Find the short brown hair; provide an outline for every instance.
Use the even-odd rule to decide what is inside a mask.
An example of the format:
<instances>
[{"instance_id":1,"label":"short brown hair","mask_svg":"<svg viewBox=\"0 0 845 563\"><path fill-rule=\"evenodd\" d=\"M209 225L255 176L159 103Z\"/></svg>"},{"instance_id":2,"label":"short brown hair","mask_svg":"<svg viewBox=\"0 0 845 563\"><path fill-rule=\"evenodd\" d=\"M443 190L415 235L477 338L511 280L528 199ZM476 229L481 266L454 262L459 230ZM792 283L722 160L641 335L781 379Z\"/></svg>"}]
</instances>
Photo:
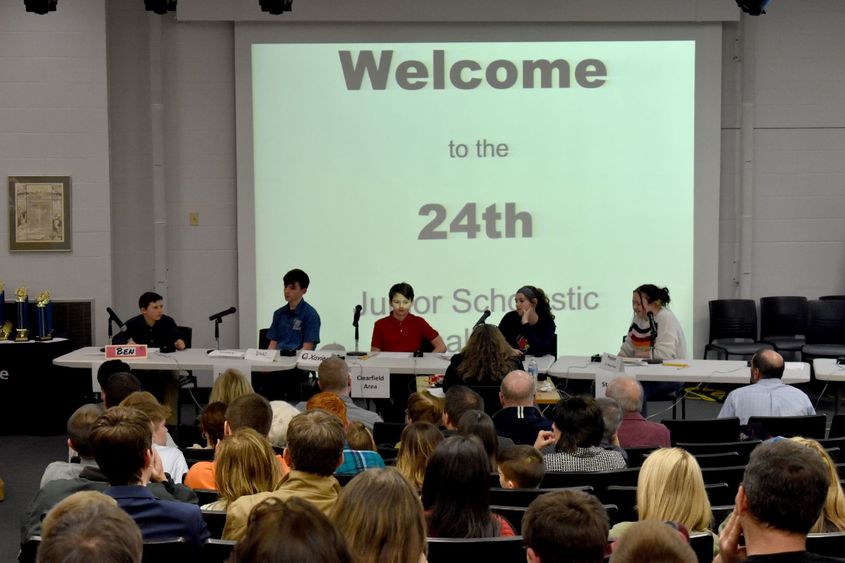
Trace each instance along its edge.
<instances>
[{"instance_id":1,"label":"short brown hair","mask_svg":"<svg viewBox=\"0 0 845 563\"><path fill-rule=\"evenodd\" d=\"M522 525L523 536L526 547L533 549L544 563L601 563L605 557L609 529L608 516L600 501L592 495L579 490L562 490L541 495L530 504L525 514Z\"/></svg>"},{"instance_id":2,"label":"short brown hair","mask_svg":"<svg viewBox=\"0 0 845 563\"><path fill-rule=\"evenodd\" d=\"M497 462L499 469L506 479L515 483L518 488L530 489L539 487L545 475L545 467L542 454L536 448L526 445L514 445L500 451Z\"/></svg>"},{"instance_id":3,"label":"short brown hair","mask_svg":"<svg viewBox=\"0 0 845 563\"><path fill-rule=\"evenodd\" d=\"M214 446L223 438L224 434L225 413L227 408L226 404L218 401L209 403L203 410L199 418L199 425L202 433Z\"/></svg>"},{"instance_id":4,"label":"short brown hair","mask_svg":"<svg viewBox=\"0 0 845 563\"><path fill-rule=\"evenodd\" d=\"M132 407L142 411L146 414L155 426L166 420L170 416L171 412L170 408L160 404L156 398L150 392L144 391L138 391L132 393L121 402L118 406L127 407Z\"/></svg>"},{"instance_id":5,"label":"short brown hair","mask_svg":"<svg viewBox=\"0 0 845 563\"><path fill-rule=\"evenodd\" d=\"M312 396L306 403L306 410L322 409L334 415L340 420L345 428L348 422L346 405L338 395L332 392L321 392Z\"/></svg>"},{"instance_id":6,"label":"short brown hair","mask_svg":"<svg viewBox=\"0 0 845 563\"><path fill-rule=\"evenodd\" d=\"M347 431L347 442L351 450L360 450L377 451L372 434L361 421L351 422Z\"/></svg>"},{"instance_id":7,"label":"short brown hair","mask_svg":"<svg viewBox=\"0 0 845 563\"><path fill-rule=\"evenodd\" d=\"M444 404L443 399L436 397L427 391L419 391L411 394L408 399L407 408L407 417L411 423L422 421L437 425L441 424Z\"/></svg>"},{"instance_id":8,"label":"short brown hair","mask_svg":"<svg viewBox=\"0 0 845 563\"><path fill-rule=\"evenodd\" d=\"M295 416L290 422L287 435L287 449L290 456L293 469L323 476L329 476L333 474L340 463L346 437L343 427L337 417L323 410L317 409Z\"/></svg>"},{"instance_id":9,"label":"short brown hair","mask_svg":"<svg viewBox=\"0 0 845 563\"><path fill-rule=\"evenodd\" d=\"M659 520L645 520L634 523L623 533L610 559L610 563L636 563L644 561L652 563L685 563L697 560L696 554L677 529L665 521Z\"/></svg>"},{"instance_id":10,"label":"short brown hair","mask_svg":"<svg viewBox=\"0 0 845 563\"><path fill-rule=\"evenodd\" d=\"M322 391L340 392L345 390L349 383L349 369L345 361L335 355L321 362L318 368L318 373L317 377L319 386Z\"/></svg>"},{"instance_id":11,"label":"short brown hair","mask_svg":"<svg viewBox=\"0 0 845 563\"><path fill-rule=\"evenodd\" d=\"M93 424L103 411L100 405L94 404L86 404L79 407L69 418L66 426L67 434L75 451L84 459L91 459L93 456L89 441L90 434Z\"/></svg>"},{"instance_id":12,"label":"short brown hair","mask_svg":"<svg viewBox=\"0 0 845 563\"><path fill-rule=\"evenodd\" d=\"M272 409L267 399L256 393L248 393L233 400L227 407L225 416L231 432L246 427L254 429L260 434L266 437L272 424Z\"/></svg>"},{"instance_id":13,"label":"short brown hair","mask_svg":"<svg viewBox=\"0 0 845 563\"><path fill-rule=\"evenodd\" d=\"M117 406L109 409L94 422L90 437L91 447L100 470L104 473L111 485L125 485L139 483L145 464L145 457L152 446L152 423L149 417L142 411L132 407Z\"/></svg>"}]
</instances>

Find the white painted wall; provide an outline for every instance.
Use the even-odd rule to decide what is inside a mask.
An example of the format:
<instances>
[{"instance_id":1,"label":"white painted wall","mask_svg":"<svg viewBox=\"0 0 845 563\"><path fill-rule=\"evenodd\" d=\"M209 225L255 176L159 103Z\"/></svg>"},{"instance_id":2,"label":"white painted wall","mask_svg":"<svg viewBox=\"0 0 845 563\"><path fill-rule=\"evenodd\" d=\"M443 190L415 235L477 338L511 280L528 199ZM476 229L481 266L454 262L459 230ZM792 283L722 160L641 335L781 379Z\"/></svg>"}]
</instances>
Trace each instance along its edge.
<instances>
[{"instance_id":1,"label":"white painted wall","mask_svg":"<svg viewBox=\"0 0 845 563\"><path fill-rule=\"evenodd\" d=\"M111 301L111 271L109 156L106 56L106 25L103 0L75 0L59 4L61 11L44 16L25 13L22 2L0 1L0 177L3 181L0 216L0 277L11 294L21 284L27 287L31 296L47 289L55 299L94 299L97 313ZM10 253L6 177L17 175L66 175L72 177L72 252ZM105 321L96 324L98 336L105 335Z\"/></svg>"}]
</instances>

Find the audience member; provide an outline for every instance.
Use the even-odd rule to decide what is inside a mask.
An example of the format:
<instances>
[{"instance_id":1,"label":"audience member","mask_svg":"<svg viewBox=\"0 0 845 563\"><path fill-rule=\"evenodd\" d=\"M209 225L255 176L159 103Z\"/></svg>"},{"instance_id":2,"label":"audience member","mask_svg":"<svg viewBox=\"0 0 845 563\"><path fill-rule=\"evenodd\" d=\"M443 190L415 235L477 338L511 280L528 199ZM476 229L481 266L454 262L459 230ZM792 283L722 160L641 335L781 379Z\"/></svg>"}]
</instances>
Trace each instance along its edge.
<instances>
[{"instance_id":1,"label":"audience member","mask_svg":"<svg viewBox=\"0 0 845 563\"><path fill-rule=\"evenodd\" d=\"M41 563L88 563L93 562L116 563L141 563L143 547L141 531L133 520L112 498L97 492L77 492L57 504L45 517L36 562Z\"/></svg>"},{"instance_id":2,"label":"audience member","mask_svg":"<svg viewBox=\"0 0 845 563\"><path fill-rule=\"evenodd\" d=\"M224 435L229 435L242 428L251 428L266 438L272 422L272 409L269 402L262 396L256 393L249 393L233 400L226 408L224 427ZM212 489L216 488L215 473L215 462L201 461L193 464L185 477L185 484L194 489ZM276 458L280 466L281 475L288 473L288 467L283 457L277 455Z\"/></svg>"},{"instance_id":3,"label":"audience member","mask_svg":"<svg viewBox=\"0 0 845 563\"><path fill-rule=\"evenodd\" d=\"M426 546L426 527L422 507L416 489L394 468L369 470L353 478L343 489L332 514L332 520L341 534L345 536L356 563L418 563L425 560Z\"/></svg>"},{"instance_id":4,"label":"audience member","mask_svg":"<svg viewBox=\"0 0 845 563\"><path fill-rule=\"evenodd\" d=\"M145 486L152 480L160 481L165 478L161 460L156 449L152 448L152 422L142 411L129 407L115 407L106 411L94 424L90 439L98 465L109 480L110 487L103 492L117 500L119 506L133 518L141 530L144 540L179 537L184 537L188 545L199 546L210 537L199 507L193 504L158 500Z\"/></svg>"},{"instance_id":5,"label":"audience member","mask_svg":"<svg viewBox=\"0 0 845 563\"><path fill-rule=\"evenodd\" d=\"M296 563L354 563L346 542L342 535L331 523L325 515L312 504L295 496L285 499L270 497L259 504L251 511L244 536L235 547L229 561L233 563L262 563L273 562Z\"/></svg>"},{"instance_id":6,"label":"audience member","mask_svg":"<svg viewBox=\"0 0 845 563\"><path fill-rule=\"evenodd\" d=\"M748 419L753 416L799 416L816 414L812 403L804 392L781 381L785 366L782 356L773 350L759 350L751 359L751 384L734 390L729 393L718 416L719 418L738 417L742 426L748 424Z\"/></svg>"},{"instance_id":7,"label":"audience member","mask_svg":"<svg viewBox=\"0 0 845 563\"><path fill-rule=\"evenodd\" d=\"M101 389L101 393L104 405L106 409L119 405L123 400L131 394L141 390L141 385L137 377L128 372L118 372L111 375L106 381Z\"/></svg>"},{"instance_id":8,"label":"audience member","mask_svg":"<svg viewBox=\"0 0 845 563\"><path fill-rule=\"evenodd\" d=\"M221 402L227 405L239 397L248 394L254 393L252 385L247 376L235 369L230 368L224 371L214 382L209 399L210 403L217 402Z\"/></svg>"},{"instance_id":9,"label":"audience member","mask_svg":"<svg viewBox=\"0 0 845 563\"><path fill-rule=\"evenodd\" d=\"M351 378L347 364L344 360L335 355L321 362L318 368L318 386L320 391L334 393L342 399L346 406L347 419L351 422L362 422L371 432L375 422L382 422L382 418L376 413L356 405L350 396ZM306 411L306 401L295 405L301 411Z\"/></svg>"},{"instance_id":10,"label":"audience member","mask_svg":"<svg viewBox=\"0 0 845 563\"><path fill-rule=\"evenodd\" d=\"M234 501L243 496L274 491L279 486L282 475L274 452L267 439L251 428L242 428L221 440L215 452L215 477L216 489L219 494L219 500L203 506L203 510L225 510Z\"/></svg>"},{"instance_id":11,"label":"audience member","mask_svg":"<svg viewBox=\"0 0 845 563\"><path fill-rule=\"evenodd\" d=\"M522 532L526 550L526 558L529 563L601 563L608 552L608 516L600 501L593 495L577 490L562 490L541 495L530 504L524 516L522 524Z\"/></svg>"},{"instance_id":12,"label":"audience member","mask_svg":"<svg viewBox=\"0 0 845 563\"><path fill-rule=\"evenodd\" d=\"M649 421L642 416L643 391L642 385L632 376L620 376L613 379L608 385L606 392L607 397L615 399L623 411L622 421L617 431L619 444L622 448L643 447L671 447L670 432L667 427L661 424Z\"/></svg>"},{"instance_id":13,"label":"audience member","mask_svg":"<svg viewBox=\"0 0 845 563\"><path fill-rule=\"evenodd\" d=\"M414 392L410 395L408 399L406 415L406 422L409 424L421 421L428 422L435 425L440 425L442 422L442 418L444 402L442 398L436 397L427 390Z\"/></svg>"},{"instance_id":14,"label":"audience member","mask_svg":"<svg viewBox=\"0 0 845 563\"><path fill-rule=\"evenodd\" d=\"M650 520L633 523L615 545L609 563L695 563L699 560L689 544L683 529L679 530L669 523L661 521Z\"/></svg>"},{"instance_id":15,"label":"audience member","mask_svg":"<svg viewBox=\"0 0 845 563\"><path fill-rule=\"evenodd\" d=\"M350 422L347 432L347 442L351 450L362 450L377 451L372 434L362 422Z\"/></svg>"},{"instance_id":16,"label":"audience member","mask_svg":"<svg viewBox=\"0 0 845 563\"><path fill-rule=\"evenodd\" d=\"M762 563L775 562L832 562L841 560L806 553L806 536L816 522L824 506L830 484L827 471L818 455L807 447L790 440L773 440L758 445L752 452L736 497L735 509L720 536L720 553L713 563L734 563L745 560ZM740 535L744 536L744 546L739 545Z\"/></svg>"},{"instance_id":17,"label":"audience member","mask_svg":"<svg viewBox=\"0 0 845 563\"><path fill-rule=\"evenodd\" d=\"M291 420L287 434L288 444L284 453L285 460L291 471L282 478L280 486L273 492L264 492L242 497L229 504L226 523L223 534L224 539L240 539L246 531L250 512L256 505L271 497L283 500L292 497L299 497L311 502L324 513L329 513L336 502L341 487L332 475L343 460L345 434L342 424L336 416L318 409L298 415Z\"/></svg>"},{"instance_id":18,"label":"audience member","mask_svg":"<svg viewBox=\"0 0 845 563\"><path fill-rule=\"evenodd\" d=\"M106 382L110 377L112 375L119 372L131 373L131 367L124 361L117 359L109 360L102 363L98 369L97 374L97 379L100 389L102 390Z\"/></svg>"},{"instance_id":19,"label":"audience member","mask_svg":"<svg viewBox=\"0 0 845 563\"><path fill-rule=\"evenodd\" d=\"M618 429L621 423L623 414L619 403L613 399L608 397L602 397L595 400L598 405L601 412L604 426L604 431L602 439L599 445L604 449L617 451L621 454L627 463L628 459L627 452L620 446L618 436Z\"/></svg>"},{"instance_id":20,"label":"audience member","mask_svg":"<svg viewBox=\"0 0 845 563\"><path fill-rule=\"evenodd\" d=\"M824 506L817 520L811 529L809 533L818 533L841 532L845 531L845 498L836 465L830 455L818 441L801 437L792 437L791 440L815 450L821 457L825 465L830 483Z\"/></svg>"},{"instance_id":21,"label":"audience member","mask_svg":"<svg viewBox=\"0 0 845 563\"><path fill-rule=\"evenodd\" d=\"M284 448L287 443L287 429L291 419L301 413L298 409L286 401L276 400L270 402L272 413L272 420L268 438L273 447Z\"/></svg>"},{"instance_id":22,"label":"audience member","mask_svg":"<svg viewBox=\"0 0 845 563\"><path fill-rule=\"evenodd\" d=\"M188 466L184 455L178 447L167 445L168 432L165 425L170 413L170 409L160 404L152 394L146 391L139 391L132 394L122 401L119 406L135 408L145 413L153 423L153 441L154 447L161 459L165 472L170 475L174 482L181 483L188 470Z\"/></svg>"},{"instance_id":23,"label":"audience member","mask_svg":"<svg viewBox=\"0 0 845 563\"><path fill-rule=\"evenodd\" d=\"M541 451L548 446L555 445L554 452L544 455L544 461L547 471L579 472L602 471L621 469L626 466L626 461L618 451L606 450L599 446L605 431L601 411L593 397L575 396L560 401L555 408L556 413L552 431L540 431L534 446Z\"/></svg>"},{"instance_id":24,"label":"audience member","mask_svg":"<svg viewBox=\"0 0 845 563\"><path fill-rule=\"evenodd\" d=\"M497 430L497 434L510 439L517 444L533 445L539 431L544 430L551 431L551 421L545 418L535 405L535 383L533 377L525 371L517 370L509 372L501 384L499 398L503 408L495 413L492 418Z\"/></svg>"},{"instance_id":25,"label":"audience member","mask_svg":"<svg viewBox=\"0 0 845 563\"><path fill-rule=\"evenodd\" d=\"M650 454L645 460L638 476L637 493L637 510L639 520L673 521L683 525L691 532L703 532L712 530L712 510L704 484L701 470L695 458L685 450L678 448L660 448ZM611 540L618 539L632 526L632 522L620 522L611 529L609 536Z\"/></svg>"},{"instance_id":26,"label":"audience member","mask_svg":"<svg viewBox=\"0 0 845 563\"><path fill-rule=\"evenodd\" d=\"M344 445L343 460L334 473L341 475L355 475L368 469L384 467L384 462L380 455L374 451L353 449L349 446L347 437ZM336 416L340 421L343 427L345 436L349 426L346 416L346 406L344 401L336 394L329 392L320 392L313 396L307 403L307 410L311 411L317 409L324 410Z\"/></svg>"},{"instance_id":27,"label":"audience member","mask_svg":"<svg viewBox=\"0 0 845 563\"><path fill-rule=\"evenodd\" d=\"M453 355L443 379L443 388L447 390L455 385L499 385L509 372L523 369L522 361L517 357L505 338L495 325L483 324L475 327L461 352Z\"/></svg>"},{"instance_id":28,"label":"audience member","mask_svg":"<svg viewBox=\"0 0 845 563\"><path fill-rule=\"evenodd\" d=\"M482 411L473 409L466 412L459 419L457 428L459 435L466 436L476 436L481 442L488 456L489 462L489 467L488 472L495 471L499 446L499 440L491 417ZM512 443L507 446L513 445Z\"/></svg>"},{"instance_id":29,"label":"audience member","mask_svg":"<svg viewBox=\"0 0 845 563\"><path fill-rule=\"evenodd\" d=\"M199 446L201 447L213 449L225 434L225 415L227 404L218 401L209 403L203 410L199 418L200 432L206 443L205 446Z\"/></svg>"},{"instance_id":30,"label":"audience member","mask_svg":"<svg viewBox=\"0 0 845 563\"><path fill-rule=\"evenodd\" d=\"M445 393L442 423L446 430L445 435L453 435L457 429L457 424L463 414L469 410L477 410L484 411L484 402L480 395L468 387L460 385L455 385Z\"/></svg>"},{"instance_id":31,"label":"audience member","mask_svg":"<svg viewBox=\"0 0 845 563\"><path fill-rule=\"evenodd\" d=\"M435 448L445 438L435 425L428 422L414 422L405 427L402 433L399 451L396 463L396 469L420 490L421 490L427 464Z\"/></svg>"},{"instance_id":32,"label":"audience member","mask_svg":"<svg viewBox=\"0 0 845 563\"><path fill-rule=\"evenodd\" d=\"M51 462L46 468L41 478L40 485L41 489L51 481L61 479L73 479L79 476L85 467L97 466L89 442L89 435L94 422L103 412L100 404L85 404L78 408L69 418L66 426L67 436L67 444L70 449L76 452L80 459L80 463L70 463L62 461Z\"/></svg>"},{"instance_id":33,"label":"audience member","mask_svg":"<svg viewBox=\"0 0 845 563\"><path fill-rule=\"evenodd\" d=\"M500 451L498 458L498 468L500 487L510 489L539 489L545 475L545 467L542 454L535 447L524 445L515 445Z\"/></svg>"},{"instance_id":34,"label":"audience member","mask_svg":"<svg viewBox=\"0 0 845 563\"><path fill-rule=\"evenodd\" d=\"M445 537L462 538L508 536L514 535L513 529L505 519L491 512L489 501L489 459L480 441L474 436L453 436L445 440L437 446L426 468L421 497L427 520L429 537Z\"/></svg>"}]
</instances>

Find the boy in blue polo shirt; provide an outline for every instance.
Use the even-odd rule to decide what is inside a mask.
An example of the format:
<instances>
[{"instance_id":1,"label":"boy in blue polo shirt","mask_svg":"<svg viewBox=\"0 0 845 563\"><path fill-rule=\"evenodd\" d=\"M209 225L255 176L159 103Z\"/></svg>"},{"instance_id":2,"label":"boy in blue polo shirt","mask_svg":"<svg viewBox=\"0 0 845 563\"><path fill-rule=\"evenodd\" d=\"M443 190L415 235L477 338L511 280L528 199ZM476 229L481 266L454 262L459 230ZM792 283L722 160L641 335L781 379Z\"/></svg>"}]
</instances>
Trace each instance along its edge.
<instances>
[{"instance_id":1,"label":"boy in blue polo shirt","mask_svg":"<svg viewBox=\"0 0 845 563\"><path fill-rule=\"evenodd\" d=\"M272 323L266 337L270 338L269 349L292 350L314 350L319 340L320 318L316 310L303 299L310 283L309 276L300 269L293 269L283 276L285 305L274 312Z\"/></svg>"}]
</instances>

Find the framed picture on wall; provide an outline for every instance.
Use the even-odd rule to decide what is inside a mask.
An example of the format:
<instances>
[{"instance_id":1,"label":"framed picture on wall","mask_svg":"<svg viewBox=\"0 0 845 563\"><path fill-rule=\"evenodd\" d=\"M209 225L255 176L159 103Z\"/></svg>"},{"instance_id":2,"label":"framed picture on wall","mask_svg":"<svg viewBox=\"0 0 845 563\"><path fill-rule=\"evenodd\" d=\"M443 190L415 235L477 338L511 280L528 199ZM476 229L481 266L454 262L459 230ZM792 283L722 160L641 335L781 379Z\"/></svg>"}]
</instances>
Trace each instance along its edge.
<instances>
[{"instance_id":1,"label":"framed picture on wall","mask_svg":"<svg viewBox=\"0 0 845 563\"><path fill-rule=\"evenodd\" d=\"M70 227L71 213L70 200L71 180L70 176L15 176L8 178L9 192L9 205L10 251L71 251Z\"/></svg>"}]
</instances>

